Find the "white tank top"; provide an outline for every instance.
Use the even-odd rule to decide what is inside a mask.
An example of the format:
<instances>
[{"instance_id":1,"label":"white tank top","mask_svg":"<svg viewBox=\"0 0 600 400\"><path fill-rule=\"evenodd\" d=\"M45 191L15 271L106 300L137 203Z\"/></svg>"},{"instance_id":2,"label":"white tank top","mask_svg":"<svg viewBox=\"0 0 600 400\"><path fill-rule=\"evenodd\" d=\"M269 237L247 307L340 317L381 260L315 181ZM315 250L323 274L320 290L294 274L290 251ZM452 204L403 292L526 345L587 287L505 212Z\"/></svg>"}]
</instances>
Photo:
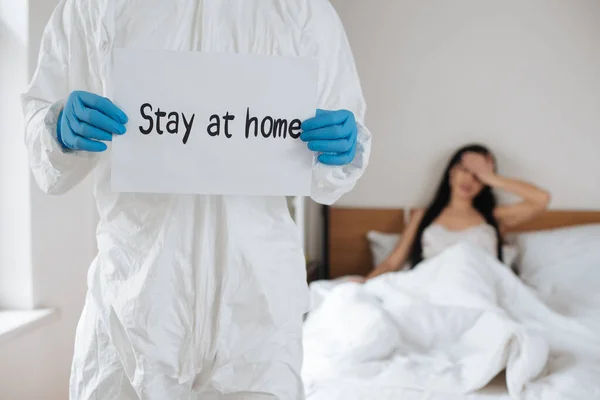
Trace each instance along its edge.
<instances>
[{"instance_id":1,"label":"white tank top","mask_svg":"<svg viewBox=\"0 0 600 400\"><path fill-rule=\"evenodd\" d=\"M497 239L495 229L491 225L483 223L463 230L457 231L449 230L442 225L434 223L428 226L423 232L422 239L423 258L428 259L436 256L448 248L460 242L467 242L483 249L493 255L497 257Z\"/></svg>"}]
</instances>

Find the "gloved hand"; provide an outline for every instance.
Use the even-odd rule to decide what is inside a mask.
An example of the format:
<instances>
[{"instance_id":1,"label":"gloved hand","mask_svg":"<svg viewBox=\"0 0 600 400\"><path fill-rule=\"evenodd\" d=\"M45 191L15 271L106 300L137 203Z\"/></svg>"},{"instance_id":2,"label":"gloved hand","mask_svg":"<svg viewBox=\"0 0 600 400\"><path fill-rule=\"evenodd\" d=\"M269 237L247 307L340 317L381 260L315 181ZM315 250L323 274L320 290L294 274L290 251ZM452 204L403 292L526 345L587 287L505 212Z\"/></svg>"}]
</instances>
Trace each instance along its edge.
<instances>
[{"instance_id":1,"label":"gloved hand","mask_svg":"<svg viewBox=\"0 0 600 400\"><path fill-rule=\"evenodd\" d=\"M59 116L57 128L57 138L60 144L65 148L73 150L80 150L92 152L101 152L107 149L106 144L101 141L112 141L112 134L123 134L127 131L124 125L128 120L127 115L108 99L86 91L73 91L69 96L65 105Z\"/></svg>"},{"instance_id":2,"label":"gloved hand","mask_svg":"<svg viewBox=\"0 0 600 400\"><path fill-rule=\"evenodd\" d=\"M300 137L304 142L308 142L308 148L313 151L321 153L317 158L320 163L331 165L339 166L348 164L353 161L356 153L357 129L354 114L350 111L346 110L330 111L318 109L315 117L305 120L302 124L302 132Z\"/></svg>"}]
</instances>

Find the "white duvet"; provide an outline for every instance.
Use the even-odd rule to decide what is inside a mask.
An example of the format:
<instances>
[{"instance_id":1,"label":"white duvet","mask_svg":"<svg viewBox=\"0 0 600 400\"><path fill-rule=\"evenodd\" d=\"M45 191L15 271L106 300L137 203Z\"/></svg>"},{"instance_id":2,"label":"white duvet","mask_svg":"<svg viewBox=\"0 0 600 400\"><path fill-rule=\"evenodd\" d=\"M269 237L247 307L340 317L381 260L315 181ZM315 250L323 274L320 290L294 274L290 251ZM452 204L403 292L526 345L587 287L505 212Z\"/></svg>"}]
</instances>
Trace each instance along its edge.
<instances>
[{"instance_id":1,"label":"white duvet","mask_svg":"<svg viewBox=\"0 0 600 400\"><path fill-rule=\"evenodd\" d=\"M304 326L304 366L303 373L308 399L346 400L373 399L433 399L433 393L442 393L442 399L465 398L463 394L474 393L484 387L502 371L506 369L506 386L511 399L571 400L600 399L600 332L594 328L600 317L600 304L595 318L588 309L585 319L558 313L545 304L536 293L504 265L480 249L460 244L425 262L412 271L387 274L364 284L321 282L313 282L314 307ZM561 304L561 309L578 309L573 306ZM506 394L486 398L510 398Z\"/></svg>"}]
</instances>

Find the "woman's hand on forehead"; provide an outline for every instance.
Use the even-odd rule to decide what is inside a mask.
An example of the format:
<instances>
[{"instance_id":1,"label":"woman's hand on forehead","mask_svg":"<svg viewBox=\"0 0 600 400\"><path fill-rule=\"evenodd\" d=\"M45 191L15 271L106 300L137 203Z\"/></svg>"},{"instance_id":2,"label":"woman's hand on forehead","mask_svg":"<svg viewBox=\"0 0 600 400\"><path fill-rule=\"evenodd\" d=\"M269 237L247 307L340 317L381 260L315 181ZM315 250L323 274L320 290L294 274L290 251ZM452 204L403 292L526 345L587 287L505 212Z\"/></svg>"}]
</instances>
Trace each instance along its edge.
<instances>
[{"instance_id":1,"label":"woman's hand on forehead","mask_svg":"<svg viewBox=\"0 0 600 400\"><path fill-rule=\"evenodd\" d=\"M494 170L493 162L490 156L485 156L481 154L473 152L466 152L462 157L461 162L462 166L474 174L479 178L489 174L493 174Z\"/></svg>"}]
</instances>

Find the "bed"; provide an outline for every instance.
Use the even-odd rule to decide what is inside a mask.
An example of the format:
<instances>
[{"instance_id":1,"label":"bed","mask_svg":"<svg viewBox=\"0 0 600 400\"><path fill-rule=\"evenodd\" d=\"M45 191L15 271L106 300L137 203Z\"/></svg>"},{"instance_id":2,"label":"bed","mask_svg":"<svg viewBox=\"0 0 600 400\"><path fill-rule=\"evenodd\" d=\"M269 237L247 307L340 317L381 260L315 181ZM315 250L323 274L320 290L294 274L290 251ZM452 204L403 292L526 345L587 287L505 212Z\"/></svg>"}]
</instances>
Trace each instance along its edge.
<instances>
[{"instance_id":1,"label":"bed","mask_svg":"<svg viewBox=\"0 0 600 400\"><path fill-rule=\"evenodd\" d=\"M325 214L326 218L323 250L326 259L325 264L330 279L350 275L367 275L372 267L372 256L367 236L368 231L375 231L385 233L401 233L412 212L402 208L365 208L325 207ZM600 211L556 210L546 212L533 221L513 229L509 233L516 233L548 230L588 224L600 224Z\"/></svg>"},{"instance_id":2,"label":"bed","mask_svg":"<svg viewBox=\"0 0 600 400\"><path fill-rule=\"evenodd\" d=\"M520 277L474 250L461 247L449 250L443 260L433 261L408 273L389 274L367 285L345 282L343 277L350 275L366 275L373 267L372 245L367 238L368 233L374 231L384 234L401 234L410 213L408 209L374 209L328 207L326 211L324 250L329 280L311 283L311 292L318 293L319 300L305 324L305 365L303 373L308 400L424 399L433 400L504 400L513 398L555 400L600 398L600 339L597 334L600 324L600 211L555 210L546 212L535 220L509 232L519 249Z\"/></svg>"}]
</instances>

